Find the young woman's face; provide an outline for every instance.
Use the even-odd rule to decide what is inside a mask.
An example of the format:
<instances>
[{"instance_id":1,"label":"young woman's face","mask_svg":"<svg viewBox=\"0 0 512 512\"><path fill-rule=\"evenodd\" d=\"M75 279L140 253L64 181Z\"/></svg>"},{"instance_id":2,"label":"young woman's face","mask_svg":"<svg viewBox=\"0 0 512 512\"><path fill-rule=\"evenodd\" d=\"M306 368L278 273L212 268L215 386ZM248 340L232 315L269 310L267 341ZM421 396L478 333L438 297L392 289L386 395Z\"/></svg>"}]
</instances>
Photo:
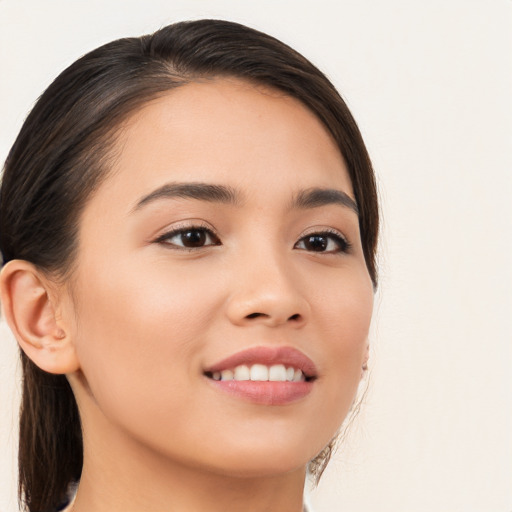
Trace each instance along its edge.
<instances>
[{"instance_id":1,"label":"young woman's face","mask_svg":"<svg viewBox=\"0 0 512 512\"><path fill-rule=\"evenodd\" d=\"M367 350L367 337L372 310L373 291L363 255L353 192L344 161L324 126L300 102L278 93L231 79L182 86L146 106L127 121L118 142L113 171L91 198L81 218L78 262L71 292L70 325L82 371L70 378L79 403L87 439L102 434L127 447L137 445L138 452L188 466L241 475L272 474L302 467L329 442L349 410L359 382Z\"/></svg>"}]
</instances>

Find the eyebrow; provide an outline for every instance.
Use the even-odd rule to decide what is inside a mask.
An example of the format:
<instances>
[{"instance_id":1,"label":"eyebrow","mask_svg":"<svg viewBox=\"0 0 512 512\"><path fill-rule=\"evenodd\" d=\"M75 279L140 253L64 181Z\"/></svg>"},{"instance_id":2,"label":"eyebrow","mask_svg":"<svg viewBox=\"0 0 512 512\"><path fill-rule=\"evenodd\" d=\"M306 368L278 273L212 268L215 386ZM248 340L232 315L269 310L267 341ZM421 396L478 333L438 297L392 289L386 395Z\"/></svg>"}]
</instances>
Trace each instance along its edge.
<instances>
[{"instance_id":1,"label":"eyebrow","mask_svg":"<svg viewBox=\"0 0 512 512\"><path fill-rule=\"evenodd\" d=\"M312 188L306 190L300 191L292 203L292 207L300 209L304 209L315 208L328 205L335 204L347 207L359 215L359 211L356 201L343 191L336 189Z\"/></svg>"},{"instance_id":2,"label":"eyebrow","mask_svg":"<svg viewBox=\"0 0 512 512\"><path fill-rule=\"evenodd\" d=\"M234 205L239 204L240 200L240 195L236 190L228 186L202 183L193 183L169 183L162 186L140 199L132 211L136 211L150 203L162 199L171 199L175 198L190 199Z\"/></svg>"}]
</instances>

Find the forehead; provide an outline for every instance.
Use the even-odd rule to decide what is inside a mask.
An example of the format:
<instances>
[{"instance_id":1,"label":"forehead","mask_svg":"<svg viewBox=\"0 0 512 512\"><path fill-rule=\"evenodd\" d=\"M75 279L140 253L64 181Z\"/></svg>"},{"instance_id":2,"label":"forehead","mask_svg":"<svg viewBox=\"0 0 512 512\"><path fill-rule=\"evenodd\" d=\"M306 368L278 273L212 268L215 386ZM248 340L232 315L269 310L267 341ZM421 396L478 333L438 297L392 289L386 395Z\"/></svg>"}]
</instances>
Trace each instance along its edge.
<instances>
[{"instance_id":1,"label":"forehead","mask_svg":"<svg viewBox=\"0 0 512 512\"><path fill-rule=\"evenodd\" d=\"M243 189L283 185L287 190L311 187L338 187L353 196L350 180L341 154L331 135L314 114L299 101L281 92L234 79L213 79L179 87L150 102L133 114L124 124L117 140L117 154L111 179L107 180L107 196L123 187L125 197L140 196L169 181L192 181L220 183Z\"/></svg>"}]
</instances>

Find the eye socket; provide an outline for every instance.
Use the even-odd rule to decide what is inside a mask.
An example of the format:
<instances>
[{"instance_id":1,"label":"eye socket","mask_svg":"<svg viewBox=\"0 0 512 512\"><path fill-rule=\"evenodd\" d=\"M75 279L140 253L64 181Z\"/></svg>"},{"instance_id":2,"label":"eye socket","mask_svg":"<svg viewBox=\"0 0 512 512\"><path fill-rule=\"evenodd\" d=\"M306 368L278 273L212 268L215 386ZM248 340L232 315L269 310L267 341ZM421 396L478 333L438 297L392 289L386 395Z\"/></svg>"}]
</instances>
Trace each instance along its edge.
<instances>
[{"instance_id":1,"label":"eye socket","mask_svg":"<svg viewBox=\"0 0 512 512\"><path fill-rule=\"evenodd\" d=\"M208 228L200 226L191 226L187 227L181 227L161 235L155 242L167 245L179 250L188 250L199 249L204 247L220 245L221 244L219 238Z\"/></svg>"},{"instance_id":2,"label":"eye socket","mask_svg":"<svg viewBox=\"0 0 512 512\"><path fill-rule=\"evenodd\" d=\"M339 233L335 231L325 231L323 232L311 233L303 237L295 244L294 248L311 252L335 254L336 253L344 253L348 252L351 246L349 242Z\"/></svg>"}]
</instances>

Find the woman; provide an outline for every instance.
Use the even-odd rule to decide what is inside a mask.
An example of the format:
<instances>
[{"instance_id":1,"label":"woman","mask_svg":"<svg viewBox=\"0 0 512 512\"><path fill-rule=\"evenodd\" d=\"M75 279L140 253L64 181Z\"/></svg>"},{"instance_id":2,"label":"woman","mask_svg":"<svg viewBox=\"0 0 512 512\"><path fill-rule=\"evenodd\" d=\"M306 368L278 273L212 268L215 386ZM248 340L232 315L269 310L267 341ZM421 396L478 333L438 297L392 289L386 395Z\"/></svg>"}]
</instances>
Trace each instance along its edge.
<instances>
[{"instance_id":1,"label":"woman","mask_svg":"<svg viewBox=\"0 0 512 512\"><path fill-rule=\"evenodd\" d=\"M81 58L62 73L40 98L24 125L6 161L0 199L1 294L5 316L20 345L24 373L19 452L20 497L30 512L56 510L66 505L70 487L78 483L73 512L198 510L301 511L306 470L319 476L327 462L334 437L351 406L368 358L368 332L376 283L375 253L378 229L378 209L372 168L362 138L348 109L326 77L300 55L274 38L232 22L204 20L170 25L149 36L114 41Z\"/></svg>"}]
</instances>

